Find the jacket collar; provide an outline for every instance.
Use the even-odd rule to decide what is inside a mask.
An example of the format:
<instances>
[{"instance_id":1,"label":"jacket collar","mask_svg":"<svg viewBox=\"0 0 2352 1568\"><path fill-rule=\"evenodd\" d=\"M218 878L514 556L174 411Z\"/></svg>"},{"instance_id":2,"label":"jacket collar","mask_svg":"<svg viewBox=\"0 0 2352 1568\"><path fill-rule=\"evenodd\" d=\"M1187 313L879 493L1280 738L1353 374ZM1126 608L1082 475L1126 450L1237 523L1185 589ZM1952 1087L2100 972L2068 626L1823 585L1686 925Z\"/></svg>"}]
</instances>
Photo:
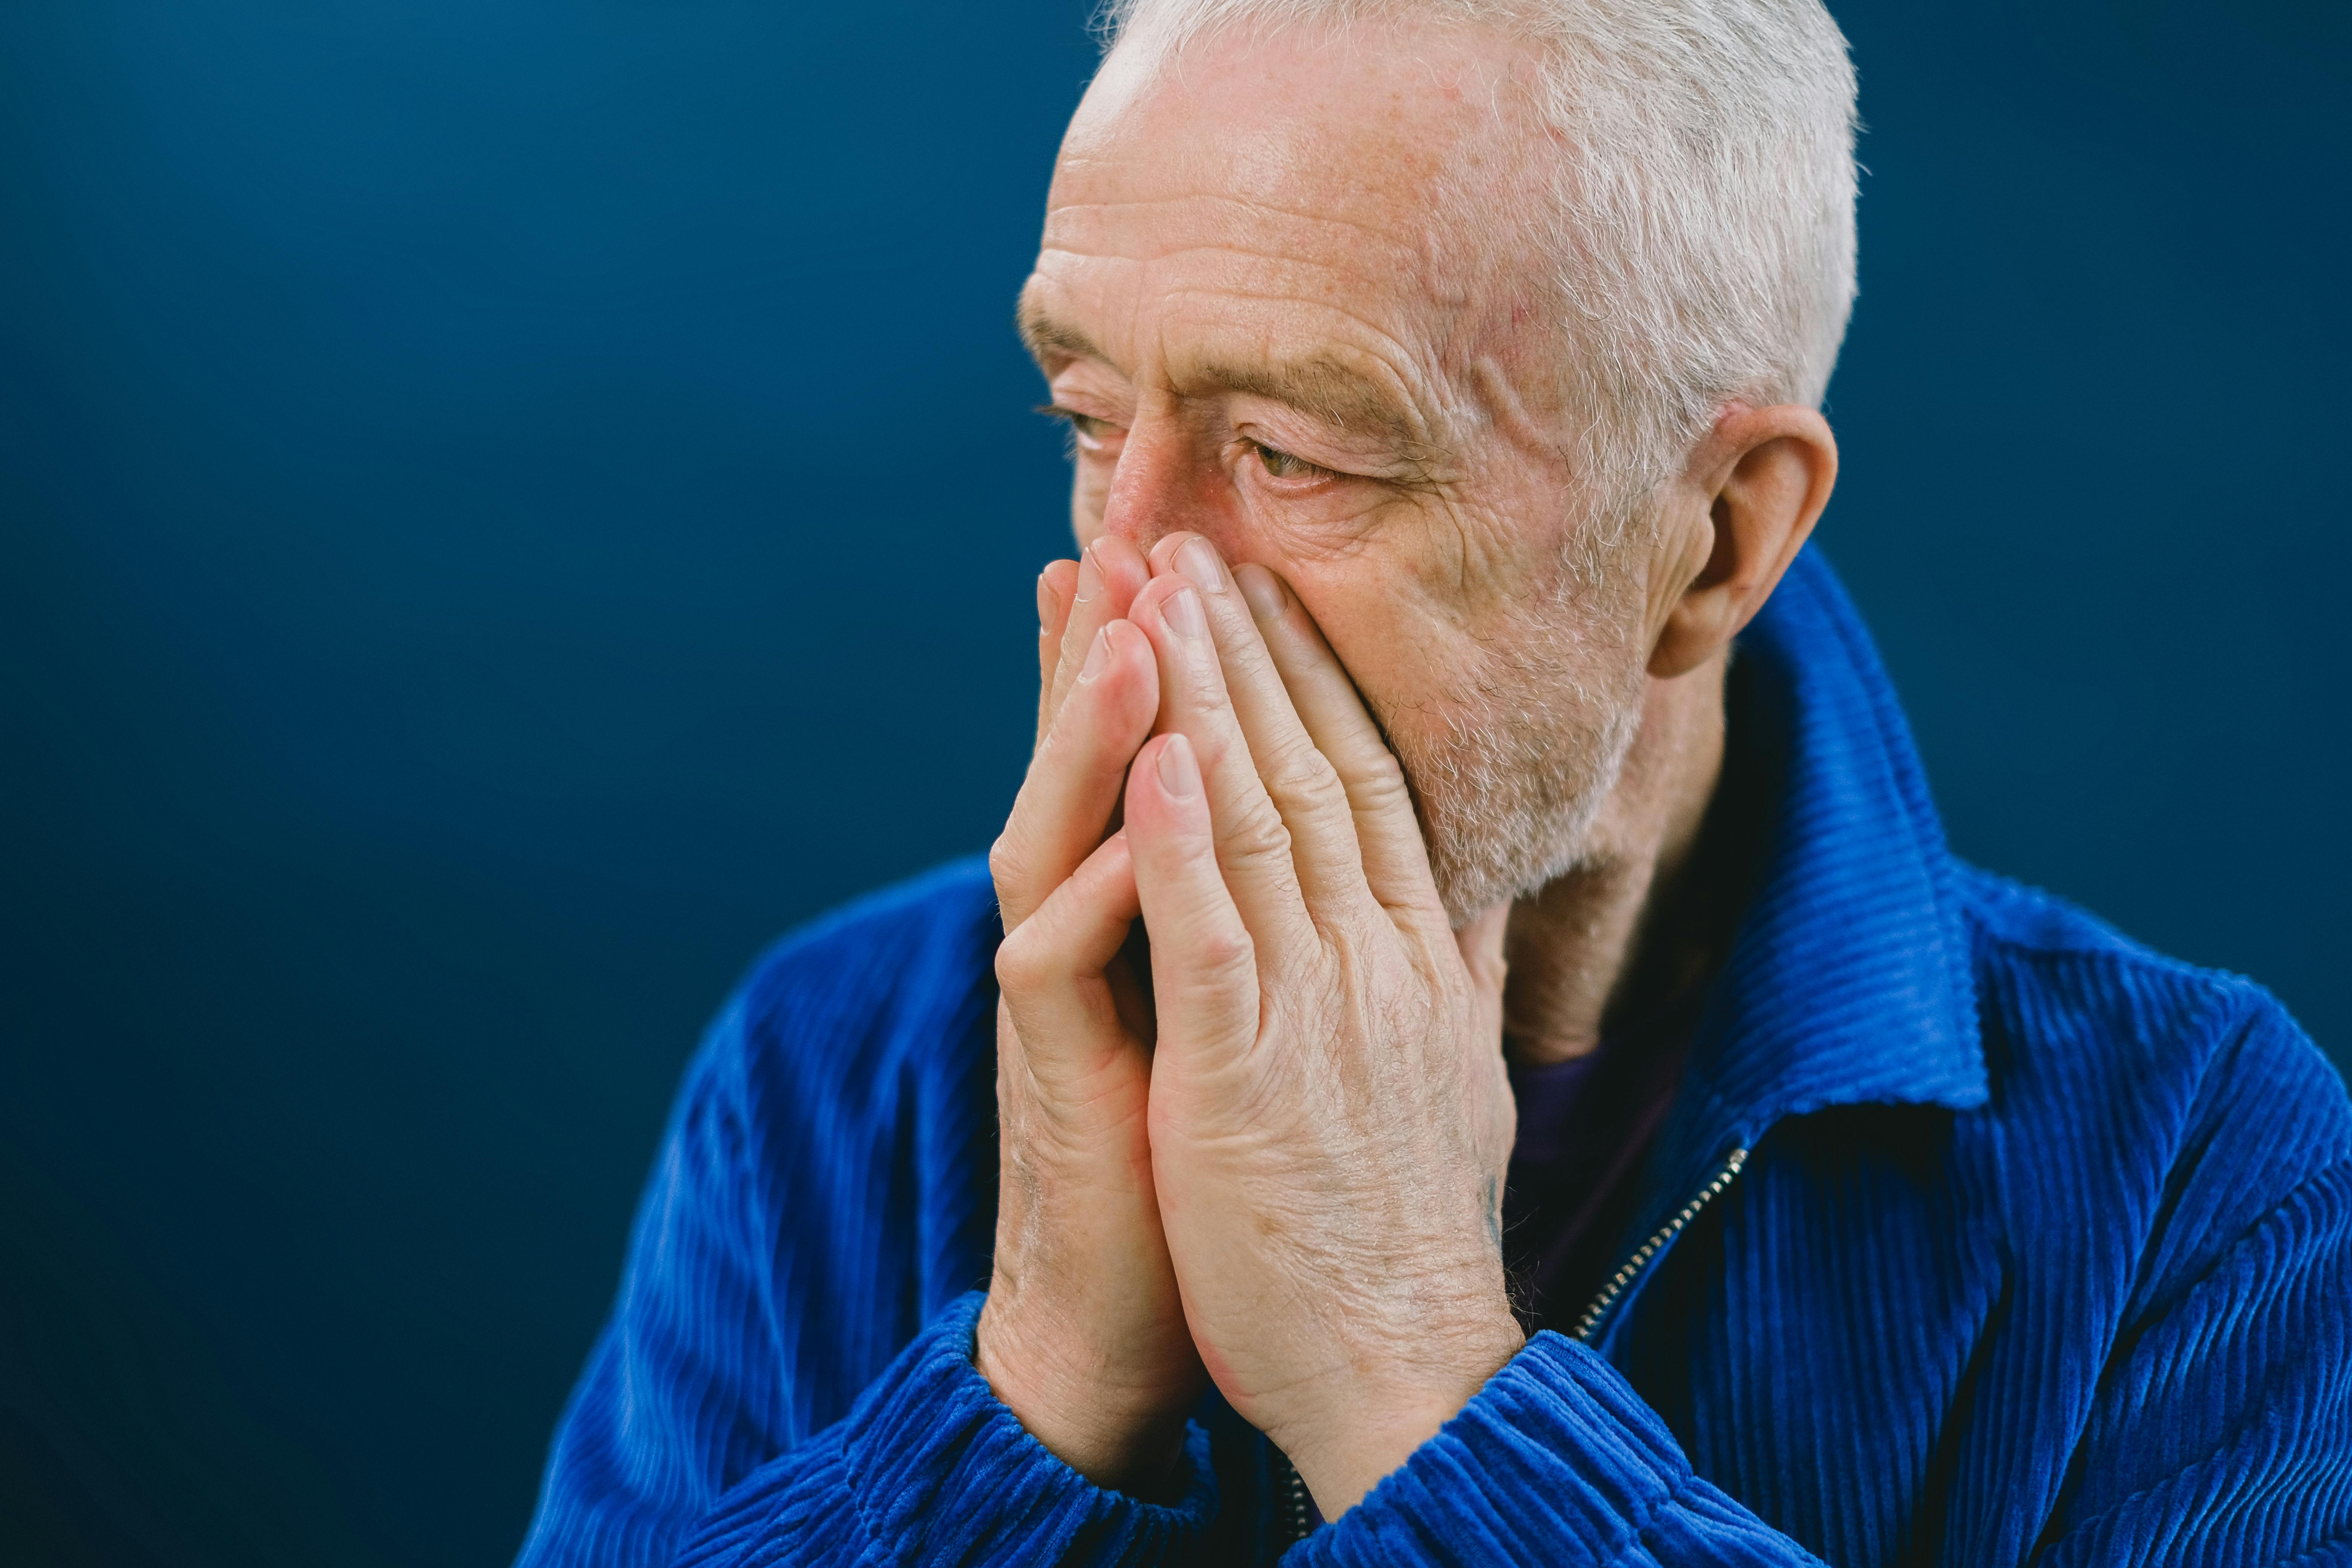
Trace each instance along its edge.
<instances>
[{"instance_id":1,"label":"jacket collar","mask_svg":"<svg viewBox=\"0 0 2352 1568\"><path fill-rule=\"evenodd\" d=\"M1779 797L1760 879L1691 1044L1685 1083L1650 1168L1658 1184L1640 1225L1681 1205L1734 1146L1751 1146L1775 1120L1834 1106L1867 1102L1979 1107L1989 1094L1969 956L1954 867L1894 689L1855 609L1820 552L1806 548L1738 645L1751 700L1739 719L1763 727L1780 763Z\"/></svg>"}]
</instances>

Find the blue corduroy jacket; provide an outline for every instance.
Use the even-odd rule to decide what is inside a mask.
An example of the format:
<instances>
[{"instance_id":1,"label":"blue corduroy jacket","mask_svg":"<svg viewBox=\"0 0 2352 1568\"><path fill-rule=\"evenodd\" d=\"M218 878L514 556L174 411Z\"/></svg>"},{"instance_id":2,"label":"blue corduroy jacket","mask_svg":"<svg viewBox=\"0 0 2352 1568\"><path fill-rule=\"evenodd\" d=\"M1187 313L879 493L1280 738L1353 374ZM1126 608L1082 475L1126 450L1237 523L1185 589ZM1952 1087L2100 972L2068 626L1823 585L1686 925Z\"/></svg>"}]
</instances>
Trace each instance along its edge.
<instances>
[{"instance_id":1,"label":"blue corduroy jacket","mask_svg":"<svg viewBox=\"0 0 2352 1568\"><path fill-rule=\"evenodd\" d=\"M984 868L962 863L837 914L769 953L719 1018L689 1068L641 1209L617 1302L558 1431L523 1564L1573 1563L2312 1564L2352 1562L2352 1116L2336 1075L2276 1003L2251 983L2161 959L2058 901L1961 866L1948 851L1902 716L1862 625L1818 552L1806 552L1740 644L1781 775L1764 876L1692 1046L1685 1081L1648 1163L1622 1272L1578 1339L1540 1332L1442 1430L1344 1517L1291 1546L1285 1464L1212 1395L1190 1434L1191 1487L1172 1502L1097 1489L1032 1439L971 1368L971 1334L989 1268L995 1180L991 955L1000 932Z\"/></svg>"}]
</instances>

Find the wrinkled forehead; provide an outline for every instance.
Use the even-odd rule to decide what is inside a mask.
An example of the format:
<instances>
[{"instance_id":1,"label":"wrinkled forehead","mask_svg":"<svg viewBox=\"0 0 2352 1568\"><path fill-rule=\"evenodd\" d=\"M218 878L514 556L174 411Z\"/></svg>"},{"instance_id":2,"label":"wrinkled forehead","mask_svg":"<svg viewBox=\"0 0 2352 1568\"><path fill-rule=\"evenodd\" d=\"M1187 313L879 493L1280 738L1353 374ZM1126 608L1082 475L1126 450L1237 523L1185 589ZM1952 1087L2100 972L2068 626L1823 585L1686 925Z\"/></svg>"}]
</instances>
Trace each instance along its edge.
<instances>
[{"instance_id":1,"label":"wrinkled forehead","mask_svg":"<svg viewBox=\"0 0 2352 1568\"><path fill-rule=\"evenodd\" d=\"M1387 25L1342 32L1297 27L1201 39L1163 58L1129 44L1113 52L1074 117L1056 165L1034 296L1102 319L1097 330L1117 332L1129 321L1152 333L1154 312L1343 317L1359 331L1440 357L1519 308L1520 316L1549 276L1534 237L1545 206L1541 132L1529 108L1532 63L1504 38L1476 29Z\"/></svg>"}]
</instances>

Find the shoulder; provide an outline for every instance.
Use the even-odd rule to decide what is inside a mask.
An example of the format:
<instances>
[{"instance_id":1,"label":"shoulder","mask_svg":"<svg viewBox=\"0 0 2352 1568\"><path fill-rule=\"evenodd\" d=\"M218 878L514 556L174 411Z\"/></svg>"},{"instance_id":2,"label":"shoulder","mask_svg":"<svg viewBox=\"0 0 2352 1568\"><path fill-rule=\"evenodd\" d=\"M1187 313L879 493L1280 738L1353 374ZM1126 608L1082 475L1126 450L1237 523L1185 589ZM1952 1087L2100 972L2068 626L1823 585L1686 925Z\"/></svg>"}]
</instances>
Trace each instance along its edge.
<instances>
[{"instance_id":1,"label":"shoulder","mask_svg":"<svg viewBox=\"0 0 2352 1568\"><path fill-rule=\"evenodd\" d=\"M955 861L838 908L780 940L755 963L732 1003L747 1036L770 1039L782 1033L826 1037L866 1034L962 1004L987 980L1001 931L993 890L983 861L971 858Z\"/></svg>"},{"instance_id":2,"label":"shoulder","mask_svg":"<svg viewBox=\"0 0 2352 1568\"><path fill-rule=\"evenodd\" d=\"M2344 1109L2346 1131L2352 1134L2352 1109L2335 1069L2279 1001L2260 984L2243 976L2174 960L2135 942L2095 916L2050 893L1962 864L1958 868L1962 902L1974 938L1979 982L1990 988L1983 1003L2004 1009L2002 1023L2023 1025L2028 1034L2095 1032L2080 1042L2115 1058L2116 1067L2136 1073L2200 1078L2217 1071L2297 1090L2326 1089L2323 1098Z\"/></svg>"},{"instance_id":3,"label":"shoulder","mask_svg":"<svg viewBox=\"0 0 2352 1568\"><path fill-rule=\"evenodd\" d=\"M2336 1070L2276 998L2249 978L2180 962L2154 952L2060 898L1963 866L1959 890L1971 934L1980 1022L1995 1105L2004 1120L2041 1139L2101 1146L2177 1219L2209 1205L2202 1220L2227 1229L2284 1200L2298 1188L2352 1162L2352 1102Z\"/></svg>"},{"instance_id":4,"label":"shoulder","mask_svg":"<svg viewBox=\"0 0 2352 1568\"><path fill-rule=\"evenodd\" d=\"M994 902L984 868L957 862L845 907L782 939L758 960L711 1025L688 1068L643 1201L612 1331L630 1392L613 1395L647 1434L660 1426L665 1399L680 1429L647 1441L746 1442L765 1458L835 1419L931 1312L984 1276L992 1215ZM737 1403L742 1418L714 1436L679 1409L703 1397ZM710 1468L732 1468L743 1455L732 1447Z\"/></svg>"},{"instance_id":5,"label":"shoulder","mask_svg":"<svg viewBox=\"0 0 2352 1568\"><path fill-rule=\"evenodd\" d=\"M974 858L956 861L844 905L782 938L757 960L715 1020L689 1068L679 1110L691 1117L696 1106L735 1123L733 1134L766 1145L812 1129L853 1135L862 1123L888 1124L910 1097L931 1101L959 1093L976 1067L986 1066L984 1024L993 1005L992 957L1002 931L985 863Z\"/></svg>"}]
</instances>

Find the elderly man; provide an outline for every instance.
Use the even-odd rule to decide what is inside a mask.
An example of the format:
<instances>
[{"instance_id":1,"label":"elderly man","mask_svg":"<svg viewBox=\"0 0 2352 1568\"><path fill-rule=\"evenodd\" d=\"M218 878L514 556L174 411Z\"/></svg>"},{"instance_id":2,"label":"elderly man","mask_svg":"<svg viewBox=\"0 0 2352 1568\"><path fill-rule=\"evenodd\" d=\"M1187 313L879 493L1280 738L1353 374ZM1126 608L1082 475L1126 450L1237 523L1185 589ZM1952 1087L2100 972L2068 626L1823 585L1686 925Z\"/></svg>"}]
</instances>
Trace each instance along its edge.
<instances>
[{"instance_id":1,"label":"elderly man","mask_svg":"<svg viewBox=\"0 0 2352 1568\"><path fill-rule=\"evenodd\" d=\"M2157 958L2053 900L1959 866L1947 853L1899 713L1859 622L1806 538L1832 489L1836 447L1818 408L1853 297L1852 77L1840 34L1813 0L1134 0L1066 136L1019 321L1073 435L1077 560L1040 578L1042 693L1034 763L987 868L955 866L789 940L751 977L695 1060L643 1208L619 1301L557 1437L526 1563L2352 1563L2352 1113L2314 1047L2257 988ZM1958 431L1948 479L1977 483L1998 446Z\"/></svg>"}]
</instances>

